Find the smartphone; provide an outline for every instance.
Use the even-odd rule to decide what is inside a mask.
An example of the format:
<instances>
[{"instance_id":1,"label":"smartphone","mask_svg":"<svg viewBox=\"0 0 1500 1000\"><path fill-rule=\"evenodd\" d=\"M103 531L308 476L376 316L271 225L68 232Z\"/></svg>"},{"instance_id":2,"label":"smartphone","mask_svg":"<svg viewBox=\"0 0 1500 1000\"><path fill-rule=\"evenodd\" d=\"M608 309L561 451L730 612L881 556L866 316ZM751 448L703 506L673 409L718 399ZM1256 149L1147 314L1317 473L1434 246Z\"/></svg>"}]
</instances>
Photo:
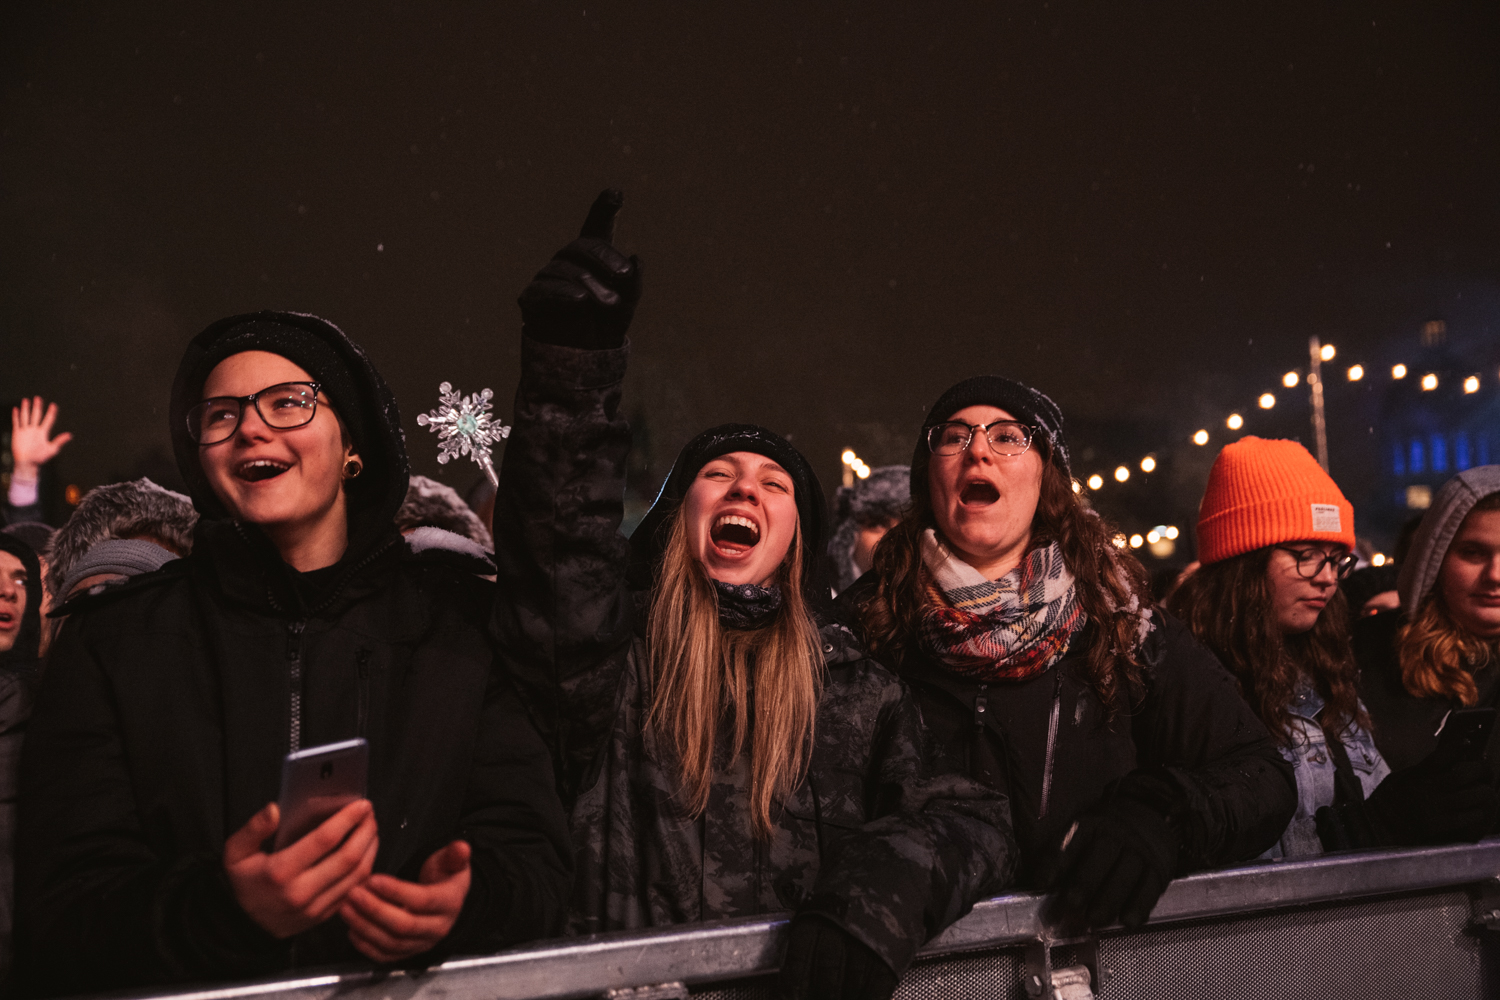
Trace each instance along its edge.
<instances>
[{"instance_id":1,"label":"smartphone","mask_svg":"<svg viewBox=\"0 0 1500 1000\"><path fill-rule=\"evenodd\" d=\"M1462 761L1477 761L1483 758L1496 720L1497 710L1493 707L1458 709L1451 711L1444 720L1438 731L1438 745L1432 756L1437 760L1447 763L1456 763Z\"/></svg>"},{"instance_id":2,"label":"smartphone","mask_svg":"<svg viewBox=\"0 0 1500 1000\"><path fill-rule=\"evenodd\" d=\"M280 819L274 842L274 849L279 850L295 842L347 804L367 795L368 745L366 739L360 738L306 749L287 754L284 759L279 799Z\"/></svg>"}]
</instances>

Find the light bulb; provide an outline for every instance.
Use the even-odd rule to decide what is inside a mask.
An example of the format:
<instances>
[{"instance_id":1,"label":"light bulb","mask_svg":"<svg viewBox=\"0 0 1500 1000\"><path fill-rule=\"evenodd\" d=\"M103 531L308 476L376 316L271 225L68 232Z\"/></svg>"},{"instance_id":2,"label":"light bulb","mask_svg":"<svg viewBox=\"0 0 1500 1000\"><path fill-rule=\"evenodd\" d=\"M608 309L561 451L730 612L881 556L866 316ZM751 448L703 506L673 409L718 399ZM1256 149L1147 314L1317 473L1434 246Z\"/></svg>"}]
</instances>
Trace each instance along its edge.
<instances>
[{"instance_id":1,"label":"light bulb","mask_svg":"<svg viewBox=\"0 0 1500 1000\"><path fill-rule=\"evenodd\" d=\"M1261 395L1258 400L1258 405L1263 409L1272 409L1277 401L1272 393L1267 392Z\"/></svg>"},{"instance_id":2,"label":"light bulb","mask_svg":"<svg viewBox=\"0 0 1500 1000\"><path fill-rule=\"evenodd\" d=\"M1299 382L1299 376L1297 372L1293 371L1289 371L1284 376L1281 383L1287 388L1293 388L1297 386Z\"/></svg>"},{"instance_id":3,"label":"light bulb","mask_svg":"<svg viewBox=\"0 0 1500 1000\"><path fill-rule=\"evenodd\" d=\"M1233 413L1226 419L1226 426L1232 430L1238 430L1244 425L1244 419L1239 413Z\"/></svg>"},{"instance_id":4,"label":"light bulb","mask_svg":"<svg viewBox=\"0 0 1500 1000\"><path fill-rule=\"evenodd\" d=\"M1350 367L1347 372L1347 376L1350 381L1358 381L1362 379L1364 375L1364 370L1362 365L1357 364Z\"/></svg>"},{"instance_id":5,"label":"light bulb","mask_svg":"<svg viewBox=\"0 0 1500 1000\"><path fill-rule=\"evenodd\" d=\"M1197 445L1207 445L1209 438L1209 433L1205 430L1200 428L1192 437L1192 441Z\"/></svg>"}]
</instances>

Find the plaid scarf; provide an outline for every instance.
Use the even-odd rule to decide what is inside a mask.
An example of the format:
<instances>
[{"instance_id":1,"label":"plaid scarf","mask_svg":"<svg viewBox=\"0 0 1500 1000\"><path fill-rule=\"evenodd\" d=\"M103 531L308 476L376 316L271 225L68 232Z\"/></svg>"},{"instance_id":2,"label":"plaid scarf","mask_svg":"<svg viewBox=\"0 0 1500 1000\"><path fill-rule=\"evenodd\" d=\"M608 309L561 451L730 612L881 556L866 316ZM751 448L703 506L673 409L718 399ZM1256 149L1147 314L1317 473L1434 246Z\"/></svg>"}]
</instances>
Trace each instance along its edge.
<instances>
[{"instance_id":1,"label":"plaid scarf","mask_svg":"<svg viewBox=\"0 0 1500 1000\"><path fill-rule=\"evenodd\" d=\"M922 540L923 562L933 582L921 624L921 645L958 675L984 681L1018 681L1037 676L1064 656L1074 635L1082 628L1087 619L1076 598L1074 578L1064 562L1060 548L1055 542L1029 551L1018 568L996 581L986 580L977 570L953 556L929 528Z\"/></svg>"}]
</instances>

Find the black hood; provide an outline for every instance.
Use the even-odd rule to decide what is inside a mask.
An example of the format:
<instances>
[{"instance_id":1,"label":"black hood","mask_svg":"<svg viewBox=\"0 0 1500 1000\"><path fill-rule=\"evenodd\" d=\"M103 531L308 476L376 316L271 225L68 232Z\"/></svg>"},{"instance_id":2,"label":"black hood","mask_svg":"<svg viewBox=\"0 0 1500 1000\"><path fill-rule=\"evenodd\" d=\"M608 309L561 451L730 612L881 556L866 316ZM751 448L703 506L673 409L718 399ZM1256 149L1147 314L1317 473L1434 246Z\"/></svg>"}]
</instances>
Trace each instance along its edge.
<instances>
[{"instance_id":1,"label":"black hood","mask_svg":"<svg viewBox=\"0 0 1500 1000\"><path fill-rule=\"evenodd\" d=\"M667 540L667 527L699 470L711 459L734 452L744 451L764 455L781 465L792 477L799 516L804 574L802 591L812 607L821 608L829 603L830 588L824 578L822 552L827 533L827 505L821 486L809 462L785 438L765 428L749 424L722 424L698 434L682 449L649 512L631 536L631 565L628 581L632 588L643 591L652 585L655 567L664 553Z\"/></svg>"},{"instance_id":2,"label":"black hood","mask_svg":"<svg viewBox=\"0 0 1500 1000\"><path fill-rule=\"evenodd\" d=\"M365 469L348 484L350 548L360 539L390 527L407 491L410 472L398 410L393 394L363 350L332 323L308 314L267 311L226 318L209 326L190 342L174 381L169 415L171 439L178 467L188 487L195 508L206 521L225 520L228 515L211 488L199 462L199 449L188 434L187 411L201 400L202 387L214 365L230 355L248 350L263 350L282 355L307 370L323 389L344 421Z\"/></svg>"},{"instance_id":3,"label":"black hood","mask_svg":"<svg viewBox=\"0 0 1500 1000\"><path fill-rule=\"evenodd\" d=\"M8 669L20 669L32 667L38 661L41 635L40 612L42 593L40 562L37 554L26 542L6 532L0 531L0 550L11 554L20 559L27 570L26 603L17 640L12 649L0 654L0 667Z\"/></svg>"}]
</instances>

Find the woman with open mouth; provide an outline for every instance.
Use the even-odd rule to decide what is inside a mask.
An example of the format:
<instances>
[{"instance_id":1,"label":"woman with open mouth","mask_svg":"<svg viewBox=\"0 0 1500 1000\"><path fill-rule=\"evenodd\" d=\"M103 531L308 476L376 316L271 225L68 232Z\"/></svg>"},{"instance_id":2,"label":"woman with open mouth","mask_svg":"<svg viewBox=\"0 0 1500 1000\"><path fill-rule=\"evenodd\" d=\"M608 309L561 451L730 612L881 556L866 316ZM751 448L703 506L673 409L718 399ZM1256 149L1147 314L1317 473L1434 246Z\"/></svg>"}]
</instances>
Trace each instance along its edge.
<instances>
[{"instance_id":1,"label":"woman with open mouth","mask_svg":"<svg viewBox=\"0 0 1500 1000\"><path fill-rule=\"evenodd\" d=\"M918 435L912 463L912 507L876 548L874 568L838 599L849 620L859 623L872 653L910 683L934 742L957 768L1009 794L1024 884L1054 887L1050 915L1068 930L1144 922L1170 879L1188 870L1253 858L1277 840L1295 806L1293 777L1263 726L1240 697L1233 677L1175 620L1152 609L1142 566L1112 543L1113 531L1074 493L1059 407L1039 391L996 375L960 381L938 399Z\"/></svg>"},{"instance_id":2,"label":"woman with open mouth","mask_svg":"<svg viewBox=\"0 0 1500 1000\"><path fill-rule=\"evenodd\" d=\"M1170 608L1235 674L1248 701L1274 736L1297 778L1298 810L1267 858L1309 857L1333 850L1478 840L1487 827L1497 805L1482 763L1428 759L1394 773L1377 749L1368 712L1358 693L1358 676L1349 641L1348 607L1338 584L1356 565L1353 507L1305 447L1295 442L1248 436L1224 447L1211 469L1197 524L1199 568L1173 595Z\"/></svg>"},{"instance_id":3,"label":"woman with open mouth","mask_svg":"<svg viewBox=\"0 0 1500 1000\"><path fill-rule=\"evenodd\" d=\"M457 951L481 952L544 936L561 926L570 866L565 819L545 749L499 665L489 625L495 595L488 560L461 561L466 542L446 552L410 545L393 522L408 488L409 470L396 401L365 353L331 323L303 314L263 312L216 322L189 344L172 391L170 429L178 463L199 515L191 555L68 603L27 737L22 768L18 954L31 992L79 993L188 980L244 978L334 962L431 963ZM265 847L282 822L276 801L288 753L363 738L369 746L366 792L281 849Z\"/></svg>"},{"instance_id":4,"label":"woman with open mouth","mask_svg":"<svg viewBox=\"0 0 1500 1000\"><path fill-rule=\"evenodd\" d=\"M1013 854L1004 799L976 782L927 768L916 709L896 677L866 657L850 633L817 613L830 591L818 577L826 516L822 491L808 462L784 438L756 425L728 424L701 433L683 448L654 506L628 542L619 535L629 430L618 411L628 351L623 339L640 290L638 265L609 244L618 194L603 194L578 239L564 248L523 293L522 377L500 478L495 521L500 580L519 600L500 609L515 668L548 727L572 813L577 863L572 928L590 932L795 911L781 984L794 997L886 998L922 942L1007 882Z\"/></svg>"},{"instance_id":5,"label":"woman with open mouth","mask_svg":"<svg viewBox=\"0 0 1500 1000\"><path fill-rule=\"evenodd\" d=\"M1500 707L1500 465L1473 467L1451 478L1436 494L1399 569L1398 586L1402 609L1361 618L1356 622L1353 645L1361 676L1361 690L1373 721L1376 744L1393 768L1411 766L1436 751L1451 713L1457 709ZM1492 778L1500 762L1500 741L1495 726L1489 730L1482 759ZM1483 833L1500 832L1500 817L1488 823Z\"/></svg>"}]
</instances>

